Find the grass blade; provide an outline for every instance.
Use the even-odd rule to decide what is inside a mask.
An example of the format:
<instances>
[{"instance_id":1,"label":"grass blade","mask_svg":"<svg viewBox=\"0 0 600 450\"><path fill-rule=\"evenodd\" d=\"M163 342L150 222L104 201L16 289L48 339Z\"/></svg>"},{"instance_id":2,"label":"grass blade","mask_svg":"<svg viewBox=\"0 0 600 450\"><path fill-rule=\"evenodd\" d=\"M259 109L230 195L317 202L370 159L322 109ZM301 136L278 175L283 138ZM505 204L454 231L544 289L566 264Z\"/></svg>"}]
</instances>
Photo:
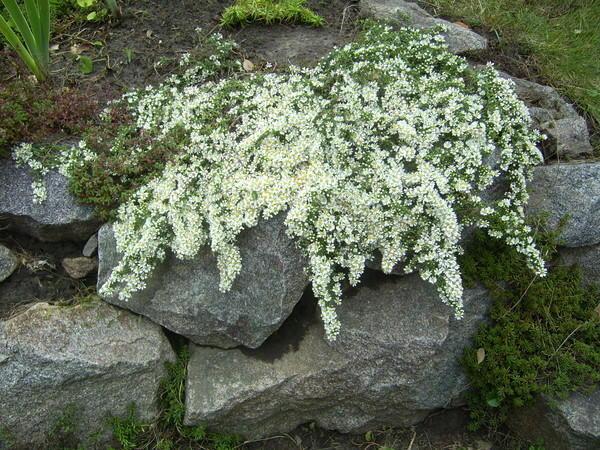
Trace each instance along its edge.
<instances>
[{"instance_id":1,"label":"grass blade","mask_svg":"<svg viewBox=\"0 0 600 450\"><path fill-rule=\"evenodd\" d=\"M49 0L38 0L38 7L40 19L40 57L42 64L42 66L47 68L49 64L49 52L50 30L50 15Z\"/></svg>"},{"instance_id":2,"label":"grass blade","mask_svg":"<svg viewBox=\"0 0 600 450\"><path fill-rule=\"evenodd\" d=\"M2 2L9 13L14 23L16 28L23 40L25 45L28 49L30 53L33 57L36 53L37 41L25 17L15 0L2 0Z\"/></svg>"},{"instance_id":3,"label":"grass blade","mask_svg":"<svg viewBox=\"0 0 600 450\"><path fill-rule=\"evenodd\" d=\"M3 34L7 41L35 76L39 80L44 80L46 77L45 73L41 70L35 59L6 21L0 13L0 33Z\"/></svg>"},{"instance_id":4,"label":"grass blade","mask_svg":"<svg viewBox=\"0 0 600 450\"><path fill-rule=\"evenodd\" d=\"M39 60L40 42L40 20L37 2L37 0L24 0L25 11L28 21L28 23L35 41L35 47L29 49L36 59Z\"/></svg>"},{"instance_id":5,"label":"grass blade","mask_svg":"<svg viewBox=\"0 0 600 450\"><path fill-rule=\"evenodd\" d=\"M48 72L49 58L49 45L50 23L49 0L24 0L25 15L15 0L0 0L9 14L14 24L14 29L3 17L0 30L24 62L40 81L45 79Z\"/></svg>"},{"instance_id":6,"label":"grass blade","mask_svg":"<svg viewBox=\"0 0 600 450\"><path fill-rule=\"evenodd\" d=\"M113 17L119 17L120 15L120 9L118 5L117 4L117 0L105 0L105 3L109 9Z\"/></svg>"}]
</instances>

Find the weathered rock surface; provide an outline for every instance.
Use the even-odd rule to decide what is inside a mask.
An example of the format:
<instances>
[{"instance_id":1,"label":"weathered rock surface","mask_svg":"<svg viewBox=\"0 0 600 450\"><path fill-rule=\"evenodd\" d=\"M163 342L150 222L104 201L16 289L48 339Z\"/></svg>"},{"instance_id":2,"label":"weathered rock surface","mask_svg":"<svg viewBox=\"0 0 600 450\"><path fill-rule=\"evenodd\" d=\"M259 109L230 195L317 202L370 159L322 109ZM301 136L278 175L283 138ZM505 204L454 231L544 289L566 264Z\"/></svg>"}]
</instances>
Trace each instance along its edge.
<instances>
[{"instance_id":1,"label":"weathered rock surface","mask_svg":"<svg viewBox=\"0 0 600 450\"><path fill-rule=\"evenodd\" d=\"M375 279L348 295L339 309L342 331L335 342L329 343L324 336L322 325L311 302L302 301L288 322L258 350L238 349L223 350L192 345L187 381L185 422L189 425L203 423L216 430L235 432L251 438L286 432L305 422L315 421L318 426L343 432L360 432L386 424L409 425L419 422L431 411L453 405L467 385L458 360L473 333L484 318L489 305L487 293L482 289L467 290L465 296L465 318L460 321L453 319L451 309L441 303L433 287L414 275L402 277L386 277L370 274Z\"/></svg>"},{"instance_id":2,"label":"weathered rock surface","mask_svg":"<svg viewBox=\"0 0 600 450\"><path fill-rule=\"evenodd\" d=\"M18 261L16 257L9 249L4 246L0 244L0 282L5 280L15 271L18 266Z\"/></svg>"},{"instance_id":3,"label":"weathered rock surface","mask_svg":"<svg viewBox=\"0 0 600 450\"><path fill-rule=\"evenodd\" d=\"M319 27L314 28L308 27L294 27L270 28L268 33L259 33L253 32L252 28L247 27L241 29L235 38L250 52L249 56L253 62L265 61L281 66L292 64L299 66L314 66L322 57L326 55L336 47L340 47L346 43L343 35L336 30L329 30Z\"/></svg>"},{"instance_id":4,"label":"weathered rock surface","mask_svg":"<svg viewBox=\"0 0 600 450\"><path fill-rule=\"evenodd\" d=\"M447 26L447 30L444 34L445 38L450 50L455 53L463 53L469 51L484 50L487 46L487 42L486 38L463 26L434 17L415 3L401 0L360 0L361 14L379 19L398 22L404 25L410 25L419 28L429 28L439 25Z\"/></svg>"},{"instance_id":5,"label":"weathered rock surface","mask_svg":"<svg viewBox=\"0 0 600 450\"><path fill-rule=\"evenodd\" d=\"M481 194L484 199L485 197L499 199L502 194L503 194L504 190L503 182L501 180L485 192ZM366 261L365 267L369 269L378 271L384 273L381 264L382 256L380 252L376 251L372 259ZM476 227L468 227L463 229L460 244L464 249L468 246L472 239ZM406 275L405 268L405 261L401 260L395 264L391 271L388 275L395 275L402 276Z\"/></svg>"},{"instance_id":6,"label":"weathered rock surface","mask_svg":"<svg viewBox=\"0 0 600 450\"><path fill-rule=\"evenodd\" d=\"M514 414L509 421L509 427L517 434L529 440L543 439L545 450L588 450L600 448L600 389L591 394L574 393L568 399L555 401L542 397L532 406L516 410Z\"/></svg>"},{"instance_id":7,"label":"weathered rock surface","mask_svg":"<svg viewBox=\"0 0 600 450\"><path fill-rule=\"evenodd\" d=\"M592 246L571 248L559 248L560 262L561 264L570 265L576 264L581 268L583 279L585 283L600 283L600 245L596 245Z\"/></svg>"},{"instance_id":8,"label":"weathered rock surface","mask_svg":"<svg viewBox=\"0 0 600 450\"><path fill-rule=\"evenodd\" d=\"M98 262L95 258L83 257L77 257L73 258L64 258L62 261L62 266L65 271L71 278L76 279L81 279L86 277L96 270L98 266Z\"/></svg>"},{"instance_id":9,"label":"weathered rock surface","mask_svg":"<svg viewBox=\"0 0 600 450\"><path fill-rule=\"evenodd\" d=\"M565 101L554 88L542 85L526 80L510 77L515 83L515 91L520 99L527 105L535 128L546 134L547 138L543 146L545 157L576 158L585 155L592 154L593 150L590 141L589 133L585 119L579 115L573 106Z\"/></svg>"},{"instance_id":10,"label":"weathered rock surface","mask_svg":"<svg viewBox=\"0 0 600 450\"><path fill-rule=\"evenodd\" d=\"M529 185L530 198L527 210L531 214L548 214L548 226L552 229L557 227L562 218L569 218L561 234L562 245L569 247L589 246L600 243L600 188L600 163L592 162L577 164L555 164L536 167L533 178Z\"/></svg>"},{"instance_id":11,"label":"weathered rock surface","mask_svg":"<svg viewBox=\"0 0 600 450\"><path fill-rule=\"evenodd\" d=\"M86 240L99 227L100 223L94 216L93 208L78 204L70 193L67 179L56 171L51 171L43 177L47 192L47 199L40 204L34 203L31 175L27 169L18 167L12 160L2 159L0 163L0 224L37 238L43 241Z\"/></svg>"},{"instance_id":12,"label":"weathered rock surface","mask_svg":"<svg viewBox=\"0 0 600 450\"><path fill-rule=\"evenodd\" d=\"M304 271L304 260L292 241L286 235L282 214L243 232L239 239L243 268L229 292L220 292L218 288L220 277L215 258L208 247L192 261L182 261L170 255L165 262L155 269L146 289L136 294L126 302L119 300L117 296L105 297L106 301L129 309L145 316L173 331L187 337L195 343L228 348L240 345L256 348L279 327L292 311L308 284L308 278ZM100 262L98 286L103 286L119 259L111 225L102 227L99 233L99 258Z\"/></svg>"},{"instance_id":13,"label":"weathered rock surface","mask_svg":"<svg viewBox=\"0 0 600 450\"><path fill-rule=\"evenodd\" d=\"M84 442L97 430L102 437L105 417L125 415L130 404L134 402L143 421L157 418L157 391L160 379L165 375L164 362L174 360L175 355L160 327L145 319L98 301L73 307L62 307L39 303L19 315L0 324L0 426L2 439L9 440L19 448L45 448L44 441L62 415L69 410L76 415L74 434Z\"/></svg>"},{"instance_id":14,"label":"weathered rock surface","mask_svg":"<svg viewBox=\"0 0 600 450\"><path fill-rule=\"evenodd\" d=\"M96 233L95 233L88 239L82 251L82 255L86 257L90 257L94 255L97 251L98 245L98 238Z\"/></svg>"}]
</instances>

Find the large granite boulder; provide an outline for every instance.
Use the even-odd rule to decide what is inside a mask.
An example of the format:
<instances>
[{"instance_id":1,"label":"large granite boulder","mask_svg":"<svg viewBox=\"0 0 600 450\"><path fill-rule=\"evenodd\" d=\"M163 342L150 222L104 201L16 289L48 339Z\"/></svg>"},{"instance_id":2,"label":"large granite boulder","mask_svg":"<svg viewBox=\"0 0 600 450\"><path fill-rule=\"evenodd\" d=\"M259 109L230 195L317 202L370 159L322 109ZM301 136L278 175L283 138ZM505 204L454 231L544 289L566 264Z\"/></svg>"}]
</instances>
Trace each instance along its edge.
<instances>
[{"instance_id":1,"label":"large granite boulder","mask_svg":"<svg viewBox=\"0 0 600 450\"><path fill-rule=\"evenodd\" d=\"M175 355L160 327L143 318L98 301L72 307L51 306L45 303L36 304L23 313L0 324L0 448L12 444L14 448L49 448L46 440L65 413L69 412L75 416L72 433L84 443L82 448L93 448L92 439L104 440L107 436L106 419L111 416L124 416L130 404L135 403L141 420L152 420L158 417L157 398L159 383L166 373L165 362L174 360Z\"/></svg>"},{"instance_id":2,"label":"large granite boulder","mask_svg":"<svg viewBox=\"0 0 600 450\"><path fill-rule=\"evenodd\" d=\"M409 25L418 28L430 28L439 25L445 26L447 30L444 34L445 38L450 50L455 53L463 53L469 51L484 50L487 46L487 39L464 26L438 18L435 18L422 8L416 3L402 0L360 0L361 14L378 19L399 23L403 25Z\"/></svg>"},{"instance_id":3,"label":"large granite boulder","mask_svg":"<svg viewBox=\"0 0 600 450\"><path fill-rule=\"evenodd\" d=\"M561 244L567 247L577 247L594 245L600 243L600 187L600 163L592 162L576 164L555 164L536 167L533 178L529 185L530 197L527 209L529 214L538 214L547 215L548 225L553 230L563 219L567 219L561 234Z\"/></svg>"},{"instance_id":4,"label":"large granite boulder","mask_svg":"<svg viewBox=\"0 0 600 450\"><path fill-rule=\"evenodd\" d=\"M313 299L304 299L281 329L258 349L220 349L192 345L187 379L185 424L204 424L217 431L238 433L251 439L288 431L303 423L314 421L318 426L343 432L360 432L384 425L407 426L421 421L432 411L457 404L467 384L459 363L459 357L488 310L490 301L485 289L467 290L465 294L465 319L455 320L449 307L442 304L433 287L415 275L391 278L370 271L371 281L347 294L338 312L343 329L335 342L327 342Z\"/></svg>"},{"instance_id":5,"label":"large granite boulder","mask_svg":"<svg viewBox=\"0 0 600 450\"><path fill-rule=\"evenodd\" d=\"M547 136L547 140L543 144L544 157L575 158L592 154L593 150L586 122L584 118L580 116L573 106L562 98L555 89L526 80L510 77L515 83L515 91L518 96L528 107L533 122L533 126Z\"/></svg>"},{"instance_id":6,"label":"large granite boulder","mask_svg":"<svg viewBox=\"0 0 600 450\"><path fill-rule=\"evenodd\" d=\"M559 248L559 260L560 264L569 265L578 265L582 272L583 281L588 284L600 284L600 244L592 246L569 248Z\"/></svg>"},{"instance_id":7,"label":"large granite boulder","mask_svg":"<svg viewBox=\"0 0 600 450\"><path fill-rule=\"evenodd\" d=\"M508 424L510 429L516 434L528 440L543 440L545 450L585 450L600 449L600 389L592 393L575 393L565 400L553 400L546 397L539 398L534 405L516 410L509 420Z\"/></svg>"},{"instance_id":8,"label":"large granite boulder","mask_svg":"<svg viewBox=\"0 0 600 450\"><path fill-rule=\"evenodd\" d=\"M47 192L47 197L42 203L35 203L32 187L33 178L28 168L18 167L12 160L0 159L0 226L6 226L17 231L30 235L43 241L61 241L65 240L84 241L92 235L100 225L91 207L78 204L73 196L69 193L68 179L56 171L49 171L43 178Z\"/></svg>"},{"instance_id":9,"label":"large granite boulder","mask_svg":"<svg viewBox=\"0 0 600 450\"><path fill-rule=\"evenodd\" d=\"M236 279L230 291L223 293L218 288L220 276L215 257L208 247L192 260L182 261L171 255L152 273L146 289L135 294L127 301L120 300L117 295L103 297L107 301L143 315L171 330L187 337L195 343L228 348L240 345L256 348L282 324L292 311L308 284L308 278L304 270L304 260L292 241L286 234L282 214L241 233L238 242L241 252L243 269ZM105 283L119 260L114 236L111 225L106 225L99 231L99 289Z\"/></svg>"},{"instance_id":10,"label":"large granite boulder","mask_svg":"<svg viewBox=\"0 0 600 450\"><path fill-rule=\"evenodd\" d=\"M13 254L11 250L0 244L0 282L5 280L15 271L18 266L18 261L17 257Z\"/></svg>"}]
</instances>

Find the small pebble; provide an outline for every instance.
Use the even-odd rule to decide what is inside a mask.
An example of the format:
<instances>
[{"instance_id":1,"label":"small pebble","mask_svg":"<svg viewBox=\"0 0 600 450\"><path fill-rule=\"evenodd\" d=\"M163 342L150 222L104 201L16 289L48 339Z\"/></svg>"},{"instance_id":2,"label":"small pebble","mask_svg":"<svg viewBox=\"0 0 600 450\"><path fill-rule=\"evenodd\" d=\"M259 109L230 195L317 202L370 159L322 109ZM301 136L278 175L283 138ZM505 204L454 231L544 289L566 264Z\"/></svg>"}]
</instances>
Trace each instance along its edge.
<instances>
[{"instance_id":1,"label":"small pebble","mask_svg":"<svg viewBox=\"0 0 600 450\"><path fill-rule=\"evenodd\" d=\"M98 245L98 241L97 234L95 233L89 238L84 247L82 252L83 256L87 257L91 257L97 251Z\"/></svg>"},{"instance_id":2,"label":"small pebble","mask_svg":"<svg viewBox=\"0 0 600 450\"><path fill-rule=\"evenodd\" d=\"M62 266L69 276L74 279L79 279L84 278L89 275L98 268L98 263L95 258L83 257L77 257L75 258L64 258L62 261Z\"/></svg>"},{"instance_id":3,"label":"small pebble","mask_svg":"<svg viewBox=\"0 0 600 450\"><path fill-rule=\"evenodd\" d=\"M5 280L15 271L18 266L18 260L11 250L0 244L0 282Z\"/></svg>"}]
</instances>

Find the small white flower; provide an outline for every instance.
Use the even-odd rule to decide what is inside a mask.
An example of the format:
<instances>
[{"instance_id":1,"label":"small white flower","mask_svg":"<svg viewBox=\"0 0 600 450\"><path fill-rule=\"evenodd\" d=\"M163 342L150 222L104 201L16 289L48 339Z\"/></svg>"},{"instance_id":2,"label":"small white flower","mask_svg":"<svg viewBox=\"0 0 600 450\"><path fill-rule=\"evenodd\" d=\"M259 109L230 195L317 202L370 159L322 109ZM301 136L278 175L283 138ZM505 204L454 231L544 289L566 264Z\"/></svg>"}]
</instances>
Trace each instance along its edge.
<instances>
[{"instance_id":1,"label":"small white flower","mask_svg":"<svg viewBox=\"0 0 600 450\"><path fill-rule=\"evenodd\" d=\"M500 238L526 256L532 269L543 276L545 266L525 224L523 207L527 200L526 182L540 158L537 133L529 130L529 114L508 83L491 67L478 71L472 80L466 60L448 53L443 36L406 28L396 32L380 27L368 32L363 41L336 50L313 69L291 68L289 72L245 75L241 78L208 81L233 47L220 36L212 37L218 51L208 59L207 65L193 65L185 54L180 61L190 69L160 86L125 95L123 103L130 108L139 130L151 135L158 146L176 130L181 136L181 147L160 176L153 179L120 208L114 229L118 249L124 256L103 288L125 300L144 287L149 274L170 249L180 258L191 259L207 244L216 255L221 276L220 289L228 290L243 267L236 241L240 231L285 210L287 231L307 257L309 273L328 337L335 339L341 328L335 309L342 300L342 281L358 284L366 262L380 251L383 271L389 272L400 261L407 273L418 270L423 279L435 284L441 297L461 318L463 290L457 256L461 253L460 238L464 226L476 225L486 229L490 236ZM480 194L501 176L509 183L505 197L495 203ZM84 143L63 158L66 168L97 157ZM31 161L31 149L25 147L15 152L21 160ZM132 148L132 154L143 155L149 148ZM440 72L442 65L452 70Z\"/></svg>"}]
</instances>

